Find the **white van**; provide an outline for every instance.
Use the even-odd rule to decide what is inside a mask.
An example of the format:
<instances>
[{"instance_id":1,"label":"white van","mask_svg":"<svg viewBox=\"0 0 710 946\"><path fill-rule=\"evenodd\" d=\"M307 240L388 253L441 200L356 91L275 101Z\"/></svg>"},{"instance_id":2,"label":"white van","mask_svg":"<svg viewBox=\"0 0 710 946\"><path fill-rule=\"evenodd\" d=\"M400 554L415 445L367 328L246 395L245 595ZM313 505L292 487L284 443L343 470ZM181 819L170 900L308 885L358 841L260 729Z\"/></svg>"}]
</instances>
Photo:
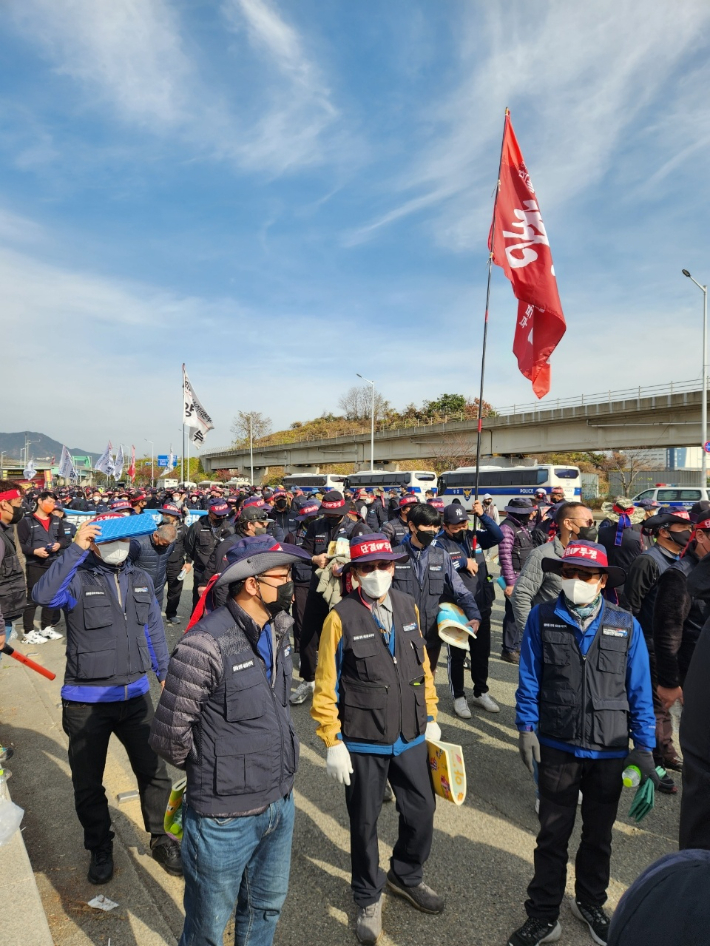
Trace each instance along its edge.
<instances>
[{"instance_id":1,"label":"white van","mask_svg":"<svg viewBox=\"0 0 710 946\"><path fill-rule=\"evenodd\" d=\"M672 508L681 508L689 510L697 501L710 499L710 491L706 488L662 484L664 485L644 490L632 498L635 505L638 505L641 500L650 499L657 501L660 505Z\"/></svg>"}]
</instances>

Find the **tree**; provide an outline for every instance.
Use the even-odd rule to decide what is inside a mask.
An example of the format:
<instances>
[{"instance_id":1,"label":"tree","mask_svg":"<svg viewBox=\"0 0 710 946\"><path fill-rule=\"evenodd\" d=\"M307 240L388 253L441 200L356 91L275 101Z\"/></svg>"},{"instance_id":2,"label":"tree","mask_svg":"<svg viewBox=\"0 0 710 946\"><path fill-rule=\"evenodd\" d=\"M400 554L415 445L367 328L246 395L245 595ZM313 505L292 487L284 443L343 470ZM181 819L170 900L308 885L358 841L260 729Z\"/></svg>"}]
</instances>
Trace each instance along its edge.
<instances>
[{"instance_id":1,"label":"tree","mask_svg":"<svg viewBox=\"0 0 710 946\"><path fill-rule=\"evenodd\" d=\"M604 457L599 466L607 475L611 473L616 474L623 495L631 496L634 483L642 472L654 469L650 454L642 450L634 450L629 452L613 451L609 455Z\"/></svg>"},{"instance_id":2,"label":"tree","mask_svg":"<svg viewBox=\"0 0 710 946\"><path fill-rule=\"evenodd\" d=\"M251 437L255 441L270 435L272 420L258 412L247 412L239 411L232 423L231 431L235 438L233 442L233 446L249 447Z\"/></svg>"},{"instance_id":3,"label":"tree","mask_svg":"<svg viewBox=\"0 0 710 946\"><path fill-rule=\"evenodd\" d=\"M346 393L339 398L338 404L348 420L363 420L371 418L372 406L372 385L367 385L351 387ZM384 418L391 409L389 403L375 390L374 412L376 421Z\"/></svg>"},{"instance_id":4,"label":"tree","mask_svg":"<svg viewBox=\"0 0 710 946\"><path fill-rule=\"evenodd\" d=\"M433 468L437 474L463 466L475 465L475 441L473 442L465 434L444 436L438 439L434 449Z\"/></svg>"},{"instance_id":5,"label":"tree","mask_svg":"<svg viewBox=\"0 0 710 946\"><path fill-rule=\"evenodd\" d=\"M463 395L457 394L441 394L436 400L423 402L422 410L425 415L429 417L444 415L463 414L466 404L466 399Z\"/></svg>"}]
</instances>

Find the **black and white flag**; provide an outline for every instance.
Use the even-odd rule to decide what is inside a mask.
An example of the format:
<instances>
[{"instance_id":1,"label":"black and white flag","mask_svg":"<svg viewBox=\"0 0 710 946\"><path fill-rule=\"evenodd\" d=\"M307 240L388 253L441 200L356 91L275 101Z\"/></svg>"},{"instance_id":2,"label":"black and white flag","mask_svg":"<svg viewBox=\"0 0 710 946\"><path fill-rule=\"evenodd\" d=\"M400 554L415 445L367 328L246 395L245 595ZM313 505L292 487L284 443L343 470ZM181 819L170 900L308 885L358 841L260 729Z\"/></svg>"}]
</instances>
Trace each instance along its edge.
<instances>
[{"instance_id":1,"label":"black and white flag","mask_svg":"<svg viewBox=\"0 0 710 946\"><path fill-rule=\"evenodd\" d=\"M185 368L183 363L183 424L191 428L189 436L194 443L203 444L205 435L208 431L214 428L211 417L203 408L190 383Z\"/></svg>"}]
</instances>

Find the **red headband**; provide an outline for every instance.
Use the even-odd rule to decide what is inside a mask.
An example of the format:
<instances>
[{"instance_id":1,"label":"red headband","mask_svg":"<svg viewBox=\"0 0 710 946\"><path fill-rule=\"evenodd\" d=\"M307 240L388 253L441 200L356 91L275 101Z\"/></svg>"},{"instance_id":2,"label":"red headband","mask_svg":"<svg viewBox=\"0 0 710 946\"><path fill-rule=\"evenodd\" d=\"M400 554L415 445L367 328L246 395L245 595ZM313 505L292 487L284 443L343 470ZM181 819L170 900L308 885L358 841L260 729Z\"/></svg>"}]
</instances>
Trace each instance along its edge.
<instances>
[{"instance_id":1,"label":"red headband","mask_svg":"<svg viewBox=\"0 0 710 946\"><path fill-rule=\"evenodd\" d=\"M0 494L0 501L8 501L17 498L21 498L22 494L19 489L14 488L1 493Z\"/></svg>"},{"instance_id":2,"label":"red headband","mask_svg":"<svg viewBox=\"0 0 710 946\"><path fill-rule=\"evenodd\" d=\"M321 504L321 509L342 509L345 505L345 501L346 500L342 499L337 501L331 501L327 502L323 501Z\"/></svg>"}]
</instances>

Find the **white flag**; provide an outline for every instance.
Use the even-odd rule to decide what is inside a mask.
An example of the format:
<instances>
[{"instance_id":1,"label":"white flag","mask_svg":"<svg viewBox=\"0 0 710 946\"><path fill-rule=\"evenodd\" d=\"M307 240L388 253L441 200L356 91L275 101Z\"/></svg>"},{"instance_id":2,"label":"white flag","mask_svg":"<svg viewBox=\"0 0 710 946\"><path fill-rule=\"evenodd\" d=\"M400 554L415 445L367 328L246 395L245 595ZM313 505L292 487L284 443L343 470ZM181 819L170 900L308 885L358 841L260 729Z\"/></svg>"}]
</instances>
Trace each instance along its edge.
<instances>
[{"instance_id":1,"label":"white flag","mask_svg":"<svg viewBox=\"0 0 710 946\"><path fill-rule=\"evenodd\" d=\"M78 475L74 465L73 460L66 446L63 446L59 467L59 475L65 479L74 482L78 479Z\"/></svg>"},{"instance_id":2,"label":"white flag","mask_svg":"<svg viewBox=\"0 0 710 946\"><path fill-rule=\"evenodd\" d=\"M36 472L33 459L29 459L23 472L24 478L28 480L32 480L35 476Z\"/></svg>"},{"instance_id":3,"label":"white flag","mask_svg":"<svg viewBox=\"0 0 710 946\"><path fill-rule=\"evenodd\" d=\"M203 443L205 434L214 427L211 418L204 409L198 399L189 381L185 368L183 363L183 424L191 428L188 438L197 443Z\"/></svg>"},{"instance_id":4,"label":"white flag","mask_svg":"<svg viewBox=\"0 0 710 946\"><path fill-rule=\"evenodd\" d=\"M171 452L168 458L168 470L173 470L176 465L176 455Z\"/></svg>"},{"instance_id":5,"label":"white flag","mask_svg":"<svg viewBox=\"0 0 710 946\"><path fill-rule=\"evenodd\" d=\"M118 453L115 460L113 474L116 479L120 479L123 471L124 463L124 457L123 448L121 444Z\"/></svg>"},{"instance_id":6,"label":"white flag","mask_svg":"<svg viewBox=\"0 0 710 946\"><path fill-rule=\"evenodd\" d=\"M113 460L111 454L112 446L110 440L104 452L96 463L95 470L110 476L113 466Z\"/></svg>"}]
</instances>

